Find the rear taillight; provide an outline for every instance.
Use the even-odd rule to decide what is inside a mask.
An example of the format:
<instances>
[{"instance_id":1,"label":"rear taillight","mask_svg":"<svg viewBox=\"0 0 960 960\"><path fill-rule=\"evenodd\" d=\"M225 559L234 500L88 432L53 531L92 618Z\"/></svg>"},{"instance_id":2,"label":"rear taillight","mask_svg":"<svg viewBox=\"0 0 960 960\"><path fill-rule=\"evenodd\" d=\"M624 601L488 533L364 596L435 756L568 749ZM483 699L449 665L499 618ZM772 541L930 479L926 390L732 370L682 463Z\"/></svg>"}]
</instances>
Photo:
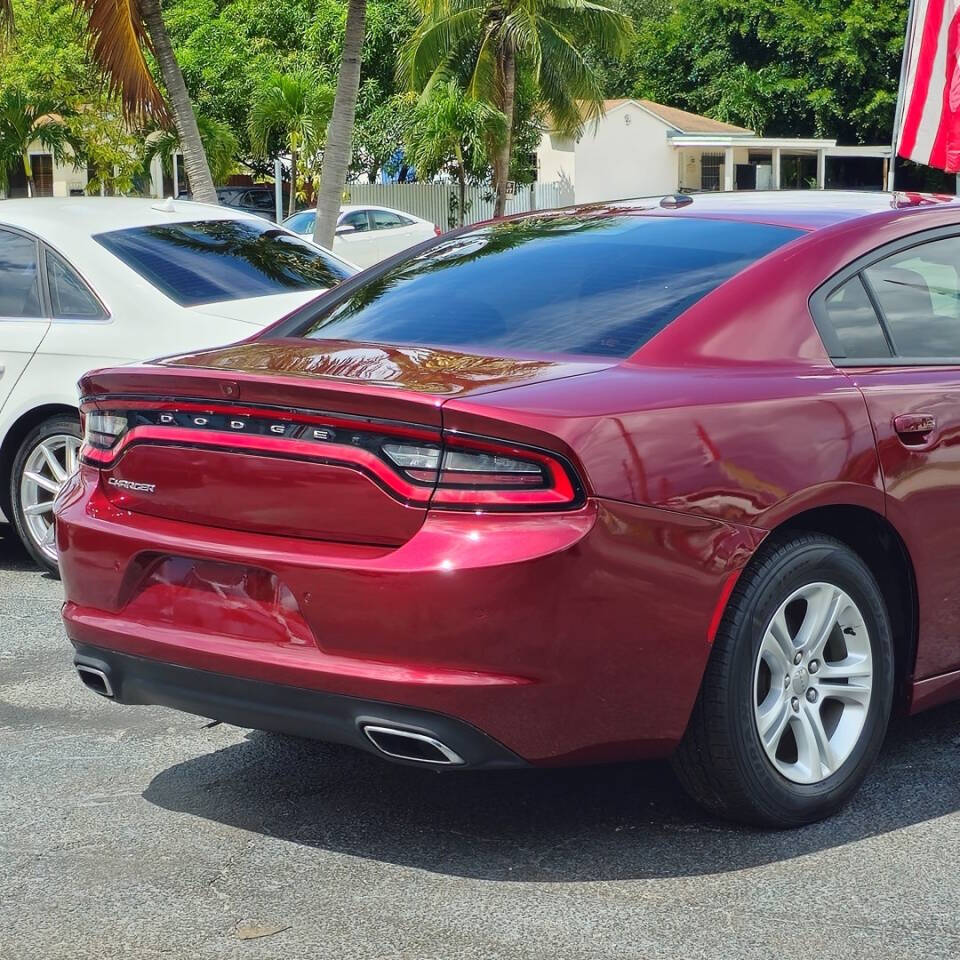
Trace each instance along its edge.
<instances>
[{"instance_id":1,"label":"rear taillight","mask_svg":"<svg viewBox=\"0 0 960 960\"><path fill-rule=\"evenodd\" d=\"M127 417L123 415L108 414L97 412L86 412L83 417L84 436L83 441L85 447L103 451L110 450L117 444L127 429L128 425Z\"/></svg>"},{"instance_id":2,"label":"rear taillight","mask_svg":"<svg viewBox=\"0 0 960 960\"><path fill-rule=\"evenodd\" d=\"M80 458L89 465L108 470L132 443L183 443L324 461L357 469L406 504L454 510L530 510L575 508L583 501L583 490L573 469L557 454L513 443L387 421L372 421L304 411L278 411L145 399L126 409L122 402L105 412L85 403L83 408L84 442Z\"/></svg>"},{"instance_id":3,"label":"rear taillight","mask_svg":"<svg viewBox=\"0 0 960 960\"><path fill-rule=\"evenodd\" d=\"M412 443L392 442L383 444L382 451L399 472L415 483L434 485L431 505L448 509L561 509L575 506L580 502L581 492L572 472L559 458L545 452L491 440L447 435L442 450Z\"/></svg>"}]
</instances>

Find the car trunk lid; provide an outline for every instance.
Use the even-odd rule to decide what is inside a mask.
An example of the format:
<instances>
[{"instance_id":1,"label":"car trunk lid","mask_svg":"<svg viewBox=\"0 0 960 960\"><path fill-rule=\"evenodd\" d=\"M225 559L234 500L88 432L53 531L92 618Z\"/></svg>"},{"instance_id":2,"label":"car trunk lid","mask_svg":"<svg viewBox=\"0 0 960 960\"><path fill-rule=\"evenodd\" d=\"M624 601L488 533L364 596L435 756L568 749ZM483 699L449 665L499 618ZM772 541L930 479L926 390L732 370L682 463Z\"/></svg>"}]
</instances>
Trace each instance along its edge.
<instances>
[{"instance_id":1,"label":"car trunk lid","mask_svg":"<svg viewBox=\"0 0 960 960\"><path fill-rule=\"evenodd\" d=\"M103 493L117 506L141 514L231 529L354 543L400 545L421 526L434 488L429 479L399 470L383 447L397 442L435 452L442 444L442 402L452 397L586 372L598 364L485 356L426 348L340 342L276 340L249 342L169 359L154 364L95 371L80 381L88 423L119 431L114 442L85 446L86 460L100 466Z\"/></svg>"}]
</instances>

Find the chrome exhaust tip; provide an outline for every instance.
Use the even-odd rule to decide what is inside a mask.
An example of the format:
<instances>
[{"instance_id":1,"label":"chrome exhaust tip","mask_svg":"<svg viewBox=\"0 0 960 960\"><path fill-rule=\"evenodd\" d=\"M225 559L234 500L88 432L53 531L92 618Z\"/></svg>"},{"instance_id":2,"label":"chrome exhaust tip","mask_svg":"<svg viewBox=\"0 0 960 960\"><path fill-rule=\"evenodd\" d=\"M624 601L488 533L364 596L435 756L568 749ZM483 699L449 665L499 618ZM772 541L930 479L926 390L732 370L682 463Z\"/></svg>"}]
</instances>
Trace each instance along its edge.
<instances>
[{"instance_id":1,"label":"chrome exhaust tip","mask_svg":"<svg viewBox=\"0 0 960 960\"><path fill-rule=\"evenodd\" d=\"M361 727L364 733L378 751L391 758L438 766L464 765L465 761L459 754L437 739L429 735L399 728L368 724Z\"/></svg>"},{"instance_id":2,"label":"chrome exhaust tip","mask_svg":"<svg viewBox=\"0 0 960 960\"><path fill-rule=\"evenodd\" d=\"M107 675L103 670L78 662L75 666L80 679L86 687L101 696L108 698L114 698L114 691Z\"/></svg>"}]
</instances>

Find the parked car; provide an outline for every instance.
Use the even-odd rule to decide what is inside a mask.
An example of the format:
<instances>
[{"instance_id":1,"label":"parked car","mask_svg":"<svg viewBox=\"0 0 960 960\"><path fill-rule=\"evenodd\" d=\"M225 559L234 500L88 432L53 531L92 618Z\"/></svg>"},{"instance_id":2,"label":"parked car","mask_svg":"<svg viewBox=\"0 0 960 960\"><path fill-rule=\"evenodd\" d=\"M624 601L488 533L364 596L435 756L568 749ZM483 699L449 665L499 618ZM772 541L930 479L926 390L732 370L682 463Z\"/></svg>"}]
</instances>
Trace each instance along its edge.
<instances>
[{"instance_id":1,"label":"parked car","mask_svg":"<svg viewBox=\"0 0 960 960\"><path fill-rule=\"evenodd\" d=\"M442 233L439 227L425 220L404 212L377 206L343 206L339 217L333 249L335 253L362 268L367 267ZM312 242L315 220L315 210L304 210L287 218L282 225Z\"/></svg>"},{"instance_id":2,"label":"parked car","mask_svg":"<svg viewBox=\"0 0 960 960\"><path fill-rule=\"evenodd\" d=\"M352 266L253 215L194 203L116 198L33 199L5 201L0 208L0 507L33 557L52 571L56 566L52 508L54 496L74 468L81 441L76 382L87 369L238 340L284 315L356 271Z\"/></svg>"},{"instance_id":3,"label":"parked car","mask_svg":"<svg viewBox=\"0 0 960 960\"><path fill-rule=\"evenodd\" d=\"M255 185L251 186L232 186L218 187L216 191L219 203L224 206L263 217L271 221L276 221L276 202L275 187L268 185ZM283 210L287 209L289 201L289 189L284 186L282 196Z\"/></svg>"},{"instance_id":4,"label":"parked car","mask_svg":"<svg viewBox=\"0 0 960 960\"><path fill-rule=\"evenodd\" d=\"M451 233L417 255L362 274L241 345L89 374L81 381L86 430L80 470L59 495L57 532L67 601L62 613L81 679L93 690L120 703L159 703L231 723L348 743L402 762L443 769L525 767L671 756L682 783L705 806L726 816L779 827L809 822L833 812L858 788L877 755L893 708L914 712L960 697L960 204L916 196L809 192L667 198L517 218Z\"/></svg>"}]
</instances>

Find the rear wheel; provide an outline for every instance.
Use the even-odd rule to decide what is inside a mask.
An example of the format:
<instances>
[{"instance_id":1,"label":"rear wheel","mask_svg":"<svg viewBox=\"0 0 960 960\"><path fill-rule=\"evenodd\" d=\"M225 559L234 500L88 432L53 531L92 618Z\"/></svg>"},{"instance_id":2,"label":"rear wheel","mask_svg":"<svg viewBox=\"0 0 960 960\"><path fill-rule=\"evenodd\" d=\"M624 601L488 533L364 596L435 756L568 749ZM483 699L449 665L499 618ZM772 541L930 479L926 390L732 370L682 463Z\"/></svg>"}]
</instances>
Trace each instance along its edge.
<instances>
[{"instance_id":1,"label":"rear wheel","mask_svg":"<svg viewBox=\"0 0 960 960\"><path fill-rule=\"evenodd\" d=\"M28 434L22 443L14 460L10 481L10 498L13 522L20 538L35 561L50 572L57 573L57 560L54 525L53 504L57 494L67 479L77 469L81 437L79 420L68 415L58 415L45 420Z\"/></svg>"},{"instance_id":2,"label":"rear wheel","mask_svg":"<svg viewBox=\"0 0 960 960\"><path fill-rule=\"evenodd\" d=\"M892 702L894 682L893 647L888 613L874 578L862 560L842 542L822 535L788 534L769 541L739 581L726 612L685 738L673 761L679 777L694 798L721 815L747 822L786 827L811 822L833 813L856 791L877 755L885 733Z\"/></svg>"}]
</instances>

